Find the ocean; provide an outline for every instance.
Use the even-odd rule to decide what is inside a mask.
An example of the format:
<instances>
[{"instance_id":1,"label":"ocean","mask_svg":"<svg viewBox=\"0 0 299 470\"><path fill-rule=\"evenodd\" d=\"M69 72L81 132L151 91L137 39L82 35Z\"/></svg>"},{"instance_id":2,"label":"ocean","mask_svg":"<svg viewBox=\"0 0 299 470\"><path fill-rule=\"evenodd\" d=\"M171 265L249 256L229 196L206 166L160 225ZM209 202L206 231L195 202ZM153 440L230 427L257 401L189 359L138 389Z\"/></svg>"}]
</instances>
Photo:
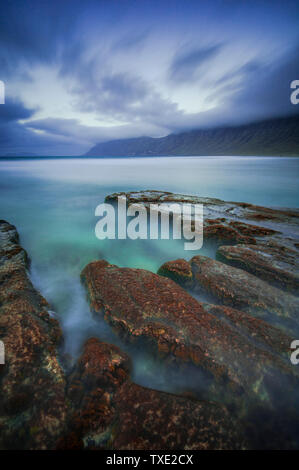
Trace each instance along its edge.
<instances>
[{"instance_id":1,"label":"ocean","mask_svg":"<svg viewBox=\"0 0 299 470\"><path fill-rule=\"evenodd\" d=\"M65 341L62 351L74 360L80 353L84 341L92 336L118 345L133 356L133 380L140 384L167 391L178 391L192 385L192 375L178 370L172 373L148 352L140 348L131 346L119 339L105 322L93 319L88 306L84 290L80 283L80 271L90 262L97 259L105 259L111 263L123 266L146 269L155 272L166 261L182 257L189 259L197 253L185 251L182 240L98 240L95 235L95 207L104 201L105 197L113 192L152 189L245 202L274 207L299 207L298 190L299 158L259 157L166 157L136 158L90 159L70 158L0 159L0 217L15 225L20 235L22 245L27 251L31 260L30 270L32 281L49 302L63 329ZM214 256L204 244L200 254Z\"/></svg>"}]
</instances>

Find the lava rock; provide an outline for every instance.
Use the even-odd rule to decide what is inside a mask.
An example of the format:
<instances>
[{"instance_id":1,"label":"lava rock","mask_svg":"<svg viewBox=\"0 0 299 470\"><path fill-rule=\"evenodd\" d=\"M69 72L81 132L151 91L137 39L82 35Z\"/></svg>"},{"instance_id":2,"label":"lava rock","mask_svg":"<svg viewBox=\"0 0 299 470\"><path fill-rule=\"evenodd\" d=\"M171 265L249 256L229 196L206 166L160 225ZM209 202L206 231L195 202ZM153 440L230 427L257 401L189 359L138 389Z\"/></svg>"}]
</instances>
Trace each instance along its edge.
<instances>
[{"instance_id":1,"label":"lava rock","mask_svg":"<svg viewBox=\"0 0 299 470\"><path fill-rule=\"evenodd\" d=\"M253 275L243 270L225 264L207 257L198 255L192 258L190 262L193 274L193 289L200 293L204 292L213 299L224 304L244 311L251 314L265 319L278 325L298 329L298 318L299 300L294 296L272 286Z\"/></svg>"},{"instance_id":2,"label":"lava rock","mask_svg":"<svg viewBox=\"0 0 299 470\"><path fill-rule=\"evenodd\" d=\"M273 286L283 289L297 295L299 294L299 269L297 252L285 246L272 243L267 244L251 245L222 246L217 250L217 260L221 261L232 266L242 269L266 281Z\"/></svg>"},{"instance_id":3,"label":"lava rock","mask_svg":"<svg viewBox=\"0 0 299 470\"><path fill-rule=\"evenodd\" d=\"M129 374L130 362L127 356L114 346L92 338L85 345L84 350L69 380L68 395L71 401L74 412L70 419L67 432L58 440L57 449L115 449L122 450L209 449L235 449L246 448L246 440L241 429L240 422L233 417L224 405L187 398L142 387L132 382ZM80 393L72 393L79 387Z\"/></svg>"},{"instance_id":4,"label":"lava rock","mask_svg":"<svg viewBox=\"0 0 299 470\"><path fill-rule=\"evenodd\" d=\"M50 449L54 447L55 443L63 428L66 415L65 390L66 382L64 373L59 363L57 349L62 337L62 333L57 321L49 313L49 306L46 301L34 288L27 274L28 256L19 244L19 238L15 227L4 221L0 221L0 338L5 346L5 363L0 370L1 387L0 392L0 448L7 449Z\"/></svg>"},{"instance_id":5,"label":"lava rock","mask_svg":"<svg viewBox=\"0 0 299 470\"><path fill-rule=\"evenodd\" d=\"M130 341L145 339L160 356L181 363L192 363L197 367L206 371L220 384L236 394L256 394L262 393L265 377L276 377L280 374L292 377L295 371L277 352L288 352L292 339L280 331L256 319L252 319L242 312L229 315L226 307L219 306L216 314L204 304L199 302L172 280L141 269L121 268L98 261L90 263L82 272L81 278L87 289L90 304L95 316L102 317L114 328L119 335ZM262 333L256 333L257 338L250 329L254 330L254 323L259 331L275 337L275 341L265 341ZM242 329L242 316L247 327Z\"/></svg>"}]
</instances>

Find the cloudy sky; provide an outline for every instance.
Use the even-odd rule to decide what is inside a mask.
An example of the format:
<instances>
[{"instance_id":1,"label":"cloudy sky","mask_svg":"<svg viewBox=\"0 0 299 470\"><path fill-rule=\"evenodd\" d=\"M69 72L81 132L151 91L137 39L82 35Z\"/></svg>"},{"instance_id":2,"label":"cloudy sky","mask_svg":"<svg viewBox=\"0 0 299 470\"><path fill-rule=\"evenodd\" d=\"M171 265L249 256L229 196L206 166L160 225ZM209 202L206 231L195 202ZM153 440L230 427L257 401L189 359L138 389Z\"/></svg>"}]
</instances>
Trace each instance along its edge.
<instances>
[{"instance_id":1,"label":"cloudy sky","mask_svg":"<svg viewBox=\"0 0 299 470\"><path fill-rule=\"evenodd\" d=\"M2 0L1 5L0 30L0 78L6 86L6 103L0 106L0 155L25 152L40 155L80 155L99 142L112 139L147 135L157 137L197 127L227 125L298 113L298 109L290 103L290 81L299 78L299 0L237 0L79 0Z\"/></svg>"}]
</instances>

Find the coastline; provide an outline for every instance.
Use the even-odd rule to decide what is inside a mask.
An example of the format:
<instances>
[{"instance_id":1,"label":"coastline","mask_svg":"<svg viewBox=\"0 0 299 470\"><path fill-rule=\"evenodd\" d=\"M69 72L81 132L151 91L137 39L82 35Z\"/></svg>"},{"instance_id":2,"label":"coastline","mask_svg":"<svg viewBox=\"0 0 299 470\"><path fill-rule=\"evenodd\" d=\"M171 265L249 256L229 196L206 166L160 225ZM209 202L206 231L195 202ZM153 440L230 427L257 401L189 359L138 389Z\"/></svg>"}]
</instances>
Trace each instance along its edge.
<instances>
[{"instance_id":1,"label":"coastline","mask_svg":"<svg viewBox=\"0 0 299 470\"><path fill-rule=\"evenodd\" d=\"M291 240L287 235L288 227L298 224L299 217L296 211L275 210L244 203L229 203L219 200L205 198L207 210L215 214L206 216L205 237L221 251L222 243L230 255L234 246L243 266L236 268L222 249L221 262L197 255L189 263L183 260L171 261L161 266L157 275L145 270L119 267L104 260L91 262L82 272L81 279L87 291L93 316L103 316L112 325L115 331L129 341L140 341L170 367L195 366L193 373L205 371L212 375L198 396L193 389L191 397L182 394L177 395L146 388L134 383L130 377L131 359L117 347L94 338L88 340L79 359L72 367L68 361L63 364L54 349L49 372L62 387L58 392L61 408L53 437L49 439L48 419L36 425L36 410L32 416L31 402L22 398L22 408L15 408L22 384L14 383L11 368L7 374L2 366L3 379L10 394L6 399L11 405L4 405L4 430L2 446L19 448L104 449L148 448L148 433L152 433L150 439L151 445L158 449L177 449L179 444L198 448L256 448L263 426L260 422L253 438L248 430L257 424L254 417L256 405L263 408L274 429L280 422L280 412L272 414L279 396L279 410L283 409L286 428L280 436L280 446L288 448L291 444L287 437L287 429L298 417L293 415L296 398L295 389L299 382L299 377L289 361L293 324L290 330L284 319L297 310L298 270L293 271L293 254L298 248L298 239ZM1 270L3 293L1 310L14 312L13 302L26 301L26 256L20 246L15 228L2 220ZM184 196L165 192L146 191L138 193L126 193L127 199L147 204L165 198L169 201L194 200L195 196ZM27 441L21 443L18 429L11 428L10 419L16 413L24 413L31 430ZM6 329L11 323L10 334L18 337L22 344L29 333L26 327L16 330L11 316L6 316ZM7 365L13 360L17 367L23 367L22 361L16 360L15 355L22 357L23 350L11 349L7 341ZM45 313L28 313L37 309L29 299L27 318L42 318L46 323L54 321ZM23 287L12 295L13 279L7 281L7 272L15 273L17 283L21 274ZM245 417L231 414L226 407L232 403L246 411ZM47 356L47 338L34 358L36 362ZM144 428L153 412L165 409L158 420ZM190 430L190 418L195 431L204 426L205 433L189 433L183 423L187 422ZM171 441L166 438L169 418L175 431ZM33 406L43 412L46 399L41 397ZM252 252L251 265L240 250L241 246ZM269 432L268 446L275 448L277 436ZM50 308L44 298L39 297L38 309ZM149 402L149 407L136 412L135 404ZM200 301L203 291L211 296L209 303ZM117 418L118 428L111 434L111 425ZM130 415L129 401L134 403L134 414ZM205 262L204 277L200 275L201 264ZM106 196L106 201L113 201L118 195ZM65 381L69 383L67 395L63 392ZM279 321L272 324L274 312L278 315ZM278 287L272 287L273 278L277 279ZM52 384L48 381L47 390L52 393ZM214 430L209 430L209 423L212 418ZM157 428L159 432L158 442L154 438ZM285 235L281 230L282 225L286 225ZM223 279L216 276L222 271L224 275ZM282 379L283 388L276 388ZM259 305L258 309L255 297L257 292ZM273 229L277 222L280 230ZM46 372L47 381L52 380ZM172 421L179 415L179 421ZM287 395L286 403L282 398ZM289 284L293 293L289 293Z\"/></svg>"}]
</instances>

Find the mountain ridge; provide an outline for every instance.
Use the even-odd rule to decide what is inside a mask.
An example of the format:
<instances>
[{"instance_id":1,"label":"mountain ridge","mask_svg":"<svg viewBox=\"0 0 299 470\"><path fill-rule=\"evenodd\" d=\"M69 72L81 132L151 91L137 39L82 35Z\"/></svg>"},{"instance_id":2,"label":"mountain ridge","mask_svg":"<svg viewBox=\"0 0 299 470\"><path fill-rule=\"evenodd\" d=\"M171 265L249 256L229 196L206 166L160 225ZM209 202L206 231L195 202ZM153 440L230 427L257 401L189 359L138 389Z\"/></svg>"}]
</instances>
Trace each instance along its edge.
<instances>
[{"instance_id":1,"label":"mountain ridge","mask_svg":"<svg viewBox=\"0 0 299 470\"><path fill-rule=\"evenodd\" d=\"M249 155L274 156L280 155L287 156L299 156L299 114L294 116L271 119L238 126L225 126L206 129L196 129L179 133L173 133L161 138L141 137L112 140L100 143L91 148L84 156L114 157L127 156L203 156L239 155L244 156Z\"/></svg>"}]
</instances>

